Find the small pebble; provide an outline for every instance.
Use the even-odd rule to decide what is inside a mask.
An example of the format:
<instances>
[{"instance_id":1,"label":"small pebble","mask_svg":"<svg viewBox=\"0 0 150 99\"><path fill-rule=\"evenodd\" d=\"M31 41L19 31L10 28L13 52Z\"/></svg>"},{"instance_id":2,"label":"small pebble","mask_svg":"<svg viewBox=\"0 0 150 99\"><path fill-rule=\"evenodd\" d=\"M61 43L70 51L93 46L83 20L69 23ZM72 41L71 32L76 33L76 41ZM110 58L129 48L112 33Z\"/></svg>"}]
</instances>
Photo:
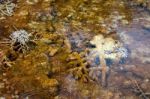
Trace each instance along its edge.
<instances>
[{"instance_id":1,"label":"small pebble","mask_svg":"<svg viewBox=\"0 0 150 99\"><path fill-rule=\"evenodd\" d=\"M0 97L0 99L7 99L4 97Z\"/></svg>"}]
</instances>

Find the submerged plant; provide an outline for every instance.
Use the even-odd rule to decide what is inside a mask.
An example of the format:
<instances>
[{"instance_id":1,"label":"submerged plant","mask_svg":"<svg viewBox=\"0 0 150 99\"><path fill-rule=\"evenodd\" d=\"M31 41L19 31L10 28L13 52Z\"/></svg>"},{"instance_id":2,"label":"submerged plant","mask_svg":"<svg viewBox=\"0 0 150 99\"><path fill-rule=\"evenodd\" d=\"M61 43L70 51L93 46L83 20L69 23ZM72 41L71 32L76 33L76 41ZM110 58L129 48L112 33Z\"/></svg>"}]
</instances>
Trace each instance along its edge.
<instances>
[{"instance_id":1,"label":"submerged plant","mask_svg":"<svg viewBox=\"0 0 150 99\"><path fill-rule=\"evenodd\" d=\"M10 38L4 38L1 42L0 40L0 44L5 44L6 46L6 44L11 47L10 49L18 52L25 53L28 49L29 51L29 45L35 45L36 44L35 39L34 41L31 37L32 35L25 30L21 29L19 30L17 30L11 33L9 37Z\"/></svg>"},{"instance_id":2,"label":"submerged plant","mask_svg":"<svg viewBox=\"0 0 150 99\"><path fill-rule=\"evenodd\" d=\"M18 30L14 32L10 35L10 37L13 43L19 43L23 45L26 45L27 41L28 43L29 41L30 34L26 31L21 29L22 30Z\"/></svg>"},{"instance_id":3,"label":"submerged plant","mask_svg":"<svg viewBox=\"0 0 150 99\"><path fill-rule=\"evenodd\" d=\"M103 56L103 58L107 59L111 59L115 61L118 61L122 58L127 58L128 56L128 52L127 48L124 47L123 44L122 44L118 41L115 40L111 38L105 38L101 35L98 35L94 37L94 38L90 43L96 46L95 48L90 49L90 52L93 57L94 54L95 56L98 55L101 56L99 57Z\"/></svg>"},{"instance_id":4,"label":"submerged plant","mask_svg":"<svg viewBox=\"0 0 150 99\"><path fill-rule=\"evenodd\" d=\"M77 53L73 53L69 56L68 63L69 65L73 65L74 66L70 69L69 70L72 76L77 80L79 80L85 82L89 81L88 72L88 67L87 69L88 65L85 61L84 57L80 56L82 55Z\"/></svg>"},{"instance_id":5,"label":"submerged plant","mask_svg":"<svg viewBox=\"0 0 150 99\"><path fill-rule=\"evenodd\" d=\"M1 0L0 3L0 15L4 16L2 15L11 16L12 16L14 11L14 8L17 6L10 0Z\"/></svg>"},{"instance_id":6,"label":"submerged plant","mask_svg":"<svg viewBox=\"0 0 150 99\"><path fill-rule=\"evenodd\" d=\"M30 40L31 33L30 35L26 30L20 29L22 30L18 30L14 32L9 36L11 40L10 39L11 43L11 47L15 47L13 49L15 48L16 49L19 51L22 51L24 53L28 48L27 44Z\"/></svg>"},{"instance_id":7,"label":"submerged plant","mask_svg":"<svg viewBox=\"0 0 150 99\"><path fill-rule=\"evenodd\" d=\"M133 86L133 92L141 98L144 99L149 99L148 95L149 97L150 95L150 93L144 92L140 85L139 84L136 80L132 80Z\"/></svg>"},{"instance_id":8,"label":"submerged plant","mask_svg":"<svg viewBox=\"0 0 150 99\"><path fill-rule=\"evenodd\" d=\"M101 35L96 35L98 36L95 36L93 40L90 41L91 44L95 45L95 48L91 48L90 50L89 59L88 59L92 64L90 68L89 74L93 79L98 80L98 77L101 76L101 81L103 86L107 85L106 84L106 74L108 73L109 69L108 64L107 66L107 62L106 60L108 59L119 62L122 58L124 58L128 57L128 50L124 47L123 46L119 41L115 41L114 39L110 38L105 38ZM92 60L97 59L94 61ZM98 58L95 58L96 57ZM94 63L96 64L93 64Z\"/></svg>"}]
</instances>

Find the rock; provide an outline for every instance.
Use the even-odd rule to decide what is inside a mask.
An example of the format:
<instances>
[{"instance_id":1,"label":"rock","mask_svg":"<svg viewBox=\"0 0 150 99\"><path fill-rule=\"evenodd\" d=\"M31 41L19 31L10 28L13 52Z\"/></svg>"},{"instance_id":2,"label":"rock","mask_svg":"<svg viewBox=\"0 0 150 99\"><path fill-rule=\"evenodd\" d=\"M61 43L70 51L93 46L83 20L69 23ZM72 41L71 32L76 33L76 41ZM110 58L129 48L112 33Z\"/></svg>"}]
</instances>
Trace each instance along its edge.
<instances>
[{"instance_id":1,"label":"rock","mask_svg":"<svg viewBox=\"0 0 150 99\"><path fill-rule=\"evenodd\" d=\"M113 99L120 99L121 97L121 93L117 92L119 93L115 93L113 96Z\"/></svg>"},{"instance_id":2,"label":"rock","mask_svg":"<svg viewBox=\"0 0 150 99\"><path fill-rule=\"evenodd\" d=\"M29 12L26 10L22 10L19 14L18 16L25 16L29 15Z\"/></svg>"},{"instance_id":3,"label":"rock","mask_svg":"<svg viewBox=\"0 0 150 99\"><path fill-rule=\"evenodd\" d=\"M49 48L49 56L54 57L52 56L56 55L57 51L58 53L59 48Z\"/></svg>"},{"instance_id":4,"label":"rock","mask_svg":"<svg viewBox=\"0 0 150 99\"><path fill-rule=\"evenodd\" d=\"M5 87L5 84L4 83L0 83L0 89ZM1 98L0 97L0 99L1 99Z\"/></svg>"},{"instance_id":5,"label":"rock","mask_svg":"<svg viewBox=\"0 0 150 99\"><path fill-rule=\"evenodd\" d=\"M43 88L44 88L49 90L49 94L51 94L53 96L57 95L59 88L58 90L59 85L58 81L55 79L44 79L46 80L42 79L41 83Z\"/></svg>"},{"instance_id":6,"label":"rock","mask_svg":"<svg viewBox=\"0 0 150 99\"><path fill-rule=\"evenodd\" d=\"M0 61L1 61L4 55L4 54L1 50L0 52Z\"/></svg>"},{"instance_id":7,"label":"rock","mask_svg":"<svg viewBox=\"0 0 150 99\"><path fill-rule=\"evenodd\" d=\"M57 80L55 79L46 79L48 80L43 80L42 82L43 88L58 87L59 84Z\"/></svg>"},{"instance_id":8,"label":"rock","mask_svg":"<svg viewBox=\"0 0 150 99\"><path fill-rule=\"evenodd\" d=\"M79 59L76 57L79 57L77 52L72 52L74 53L70 54L66 61L71 61Z\"/></svg>"},{"instance_id":9,"label":"rock","mask_svg":"<svg viewBox=\"0 0 150 99\"><path fill-rule=\"evenodd\" d=\"M55 97L53 98L55 99L61 99L61 97L57 96Z\"/></svg>"},{"instance_id":10,"label":"rock","mask_svg":"<svg viewBox=\"0 0 150 99\"><path fill-rule=\"evenodd\" d=\"M34 4L38 3L40 1L38 0L26 0L27 4L33 5Z\"/></svg>"},{"instance_id":11,"label":"rock","mask_svg":"<svg viewBox=\"0 0 150 99\"><path fill-rule=\"evenodd\" d=\"M141 86L141 88L145 90L146 88L147 90L147 84L146 83L142 83Z\"/></svg>"},{"instance_id":12,"label":"rock","mask_svg":"<svg viewBox=\"0 0 150 99\"><path fill-rule=\"evenodd\" d=\"M48 26L47 27L47 31L51 32L55 32L56 30L56 29L53 24L49 25L51 24L47 24Z\"/></svg>"},{"instance_id":13,"label":"rock","mask_svg":"<svg viewBox=\"0 0 150 99\"><path fill-rule=\"evenodd\" d=\"M7 99L4 97L0 97L0 99Z\"/></svg>"},{"instance_id":14,"label":"rock","mask_svg":"<svg viewBox=\"0 0 150 99\"><path fill-rule=\"evenodd\" d=\"M67 50L66 48L67 52L70 52L68 53L72 52L71 47L71 45L68 39L66 37L64 40L64 44L67 46Z\"/></svg>"},{"instance_id":15,"label":"rock","mask_svg":"<svg viewBox=\"0 0 150 99\"><path fill-rule=\"evenodd\" d=\"M59 88L59 81L58 83L57 79L49 79L47 76L43 75L39 75L41 76L37 77L37 79L40 83L42 88L45 89L46 93L48 91L49 94L53 96L57 95Z\"/></svg>"},{"instance_id":16,"label":"rock","mask_svg":"<svg viewBox=\"0 0 150 99\"><path fill-rule=\"evenodd\" d=\"M148 83L150 80L149 79L145 79L144 82Z\"/></svg>"}]
</instances>

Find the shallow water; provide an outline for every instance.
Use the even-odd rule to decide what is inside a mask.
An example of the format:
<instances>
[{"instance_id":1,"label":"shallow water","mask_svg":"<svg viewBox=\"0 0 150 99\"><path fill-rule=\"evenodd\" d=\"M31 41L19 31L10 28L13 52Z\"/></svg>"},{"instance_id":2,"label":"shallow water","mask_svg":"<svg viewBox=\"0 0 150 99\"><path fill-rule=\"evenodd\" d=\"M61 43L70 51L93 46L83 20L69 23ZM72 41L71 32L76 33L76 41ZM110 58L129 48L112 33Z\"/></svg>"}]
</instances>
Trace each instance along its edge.
<instances>
[{"instance_id":1,"label":"shallow water","mask_svg":"<svg viewBox=\"0 0 150 99\"><path fill-rule=\"evenodd\" d=\"M150 99L150 69L149 65L150 61L150 15L148 9L133 5L129 1L115 0L93 0L91 1L85 0L28 0L24 1L20 0L13 0L13 3L17 5L13 11L13 16L0 15L0 63L0 98L9 99ZM21 33L19 36L14 31L20 32L20 30L25 30L28 34ZM14 34L15 41L10 38L10 34Z\"/></svg>"}]
</instances>

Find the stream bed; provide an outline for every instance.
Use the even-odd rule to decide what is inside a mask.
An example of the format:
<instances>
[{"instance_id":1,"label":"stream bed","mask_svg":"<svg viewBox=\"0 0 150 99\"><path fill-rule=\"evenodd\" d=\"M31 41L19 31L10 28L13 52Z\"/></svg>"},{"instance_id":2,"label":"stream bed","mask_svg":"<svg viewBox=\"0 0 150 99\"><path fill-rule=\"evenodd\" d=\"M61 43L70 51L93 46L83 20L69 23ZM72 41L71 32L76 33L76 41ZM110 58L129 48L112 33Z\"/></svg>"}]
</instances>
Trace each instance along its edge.
<instances>
[{"instance_id":1,"label":"stream bed","mask_svg":"<svg viewBox=\"0 0 150 99\"><path fill-rule=\"evenodd\" d=\"M6 0L0 0L0 99L150 99L150 24L150 12L149 7L150 3L148 0L144 0L132 2L127 0Z\"/></svg>"}]
</instances>

